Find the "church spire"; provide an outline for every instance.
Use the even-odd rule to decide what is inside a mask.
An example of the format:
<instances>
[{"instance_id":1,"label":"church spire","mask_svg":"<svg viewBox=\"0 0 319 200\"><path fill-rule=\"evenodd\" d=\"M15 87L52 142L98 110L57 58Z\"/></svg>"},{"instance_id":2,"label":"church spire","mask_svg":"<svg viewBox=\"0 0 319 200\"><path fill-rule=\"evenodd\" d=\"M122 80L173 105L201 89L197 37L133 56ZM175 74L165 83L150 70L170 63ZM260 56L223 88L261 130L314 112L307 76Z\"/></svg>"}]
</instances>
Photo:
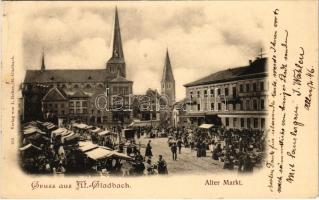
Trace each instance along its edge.
<instances>
[{"instance_id":1,"label":"church spire","mask_svg":"<svg viewBox=\"0 0 319 200\"><path fill-rule=\"evenodd\" d=\"M42 71L45 70L45 57L44 48L42 51L42 56L41 65L41 69Z\"/></svg>"},{"instance_id":2,"label":"church spire","mask_svg":"<svg viewBox=\"0 0 319 200\"><path fill-rule=\"evenodd\" d=\"M165 61L162 77L162 82L171 81L175 81L174 78L172 69L171 65L170 60L168 49L167 48Z\"/></svg>"},{"instance_id":3,"label":"church spire","mask_svg":"<svg viewBox=\"0 0 319 200\"><path fill-rule=\"evenodd\" d=\"M120 76L126 77L125 61L124 56L122 44L121 34L119 20L118 11L117 7L115 8L114 29L113 40L112 57L108 60L107 65L108 70L115 75L118 74L115 72L120 71Z\"/></svg>"},{"instance_id":4,"label":"church spire","mask_svg":"<svg viewBox=\"0 0 319 200\"><path fill-rule=\"evenodd\" d=\"M173 105L173 104L175 101L175 81L171 65L169 54L167 48L166 55L163 71L161 83L161 94L167 96L169 105Z\"/></svg>"},{"instance_id":5,"label":"church spire","mask_svg":"<svg viewBox=\"0 0 319 200\"><path fill-rule=\"evenodd\" d=\"M122 46L121 34L120 29L118 13L117 6L115 9L115 21L114 26L113 43L113 47L112 58L114 59L118 59L124 61L124 56Z\"/></svg>"}]
</instances>

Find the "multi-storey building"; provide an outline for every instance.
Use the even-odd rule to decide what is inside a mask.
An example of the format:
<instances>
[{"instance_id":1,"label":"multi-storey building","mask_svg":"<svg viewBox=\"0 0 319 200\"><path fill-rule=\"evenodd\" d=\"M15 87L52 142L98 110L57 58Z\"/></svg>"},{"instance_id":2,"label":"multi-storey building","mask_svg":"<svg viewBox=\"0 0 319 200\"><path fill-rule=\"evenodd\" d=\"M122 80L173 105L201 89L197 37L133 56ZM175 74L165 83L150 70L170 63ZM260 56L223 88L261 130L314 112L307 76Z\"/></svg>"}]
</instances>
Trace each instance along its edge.
<instances>
[{"instance_id":1,"label":"multi-storey building","mask_svg":"<svg viewBox=\"0 0 319 200\"><path fill-rule=\"evenodd\" d=\"M65 119L80 119L86 122L108 124L130 123L132 115L132 111L128 109L130 105L129 97L133 92L132 90L133 82L126 79L126 67L123 50L118 13L116 8L115 16L112 57L106 62L106 69L79 69L73 70L67 69L55 70L46 68L44 52L42 56L42 64L40 70L27 70L22 91L24 102L24 118L27 122L29 120L45 118L48 113L53 116ZM119 101L123 102L121 106L114 104L119 104ZM115 95L118 100L113 100Z\"/></svg>"},{"instance_id":2,"label":"multi-storey building","mask_svg":"<svg viewBox=\"0 0 319 200\"><path fill-rule=\"evenodd\" d=\"M186 113L183 117L187 118L188 122L199 125L203 123L211 123L229 128L242 129L264 129L265 125L267 110L267 94L268 86L267 77L266 58L258 58L254 61L250 61L248 66L232 68L220 71L198 80L184 85L186 88L187 104L186 109Z\"/></svg>"}]
</instances>

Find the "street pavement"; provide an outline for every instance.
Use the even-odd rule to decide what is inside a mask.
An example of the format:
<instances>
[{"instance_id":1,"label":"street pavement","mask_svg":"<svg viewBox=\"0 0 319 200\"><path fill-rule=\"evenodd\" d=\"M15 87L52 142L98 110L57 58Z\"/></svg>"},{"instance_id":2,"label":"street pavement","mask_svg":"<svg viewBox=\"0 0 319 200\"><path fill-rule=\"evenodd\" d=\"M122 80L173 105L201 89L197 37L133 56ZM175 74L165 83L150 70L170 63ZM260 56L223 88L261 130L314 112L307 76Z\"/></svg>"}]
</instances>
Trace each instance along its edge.
<instances>
[{"instance_id":1,"label":"street pavement","mask_svg":"<svg viewBox=\"0 0 319 200\"><path fill-rule=\"evenodd\" d=\"M167 138L145 138L141 137L140 141L141 141L142 146L146 146L148 141L151 140L152 152L153 153L152 162L155 164L158 160L158 155L163 155L163 158L166 160L169 174L198 174L217 173L224 170L222 168L222 163L212 160L210 151L207 151L207 157L196 157L196 151L191 152L190 148L186 148L182 147L181 155L177 151L177 161L173 161L171 150L167 142ZM145 154L145 148L141 148L141 153L144 157Z\"/></svg>"}]
</instances>

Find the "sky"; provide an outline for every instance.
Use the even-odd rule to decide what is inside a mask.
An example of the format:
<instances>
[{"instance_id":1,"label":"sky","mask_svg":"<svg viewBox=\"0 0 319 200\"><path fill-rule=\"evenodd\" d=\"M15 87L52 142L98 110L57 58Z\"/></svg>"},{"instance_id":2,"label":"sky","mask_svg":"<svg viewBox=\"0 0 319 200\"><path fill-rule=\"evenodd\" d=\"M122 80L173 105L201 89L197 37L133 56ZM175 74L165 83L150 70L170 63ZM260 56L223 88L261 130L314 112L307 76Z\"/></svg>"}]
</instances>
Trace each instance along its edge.
<instances>
[{"instance_id":1,"label":"sky","mask_svg":"<svg viewBox=\"0 0 319 200\"><path fill-rule=\"evenodd\" d=\"M133 94L143 94L149 88L160 90L160 85L166 50L168 48L176 84L176 96L178 101L185 97L185 89L183 85L220 70L246 65L260 53L260 49L264 46L264 26L262 9L251 3L201 3L193 4L174 2L176 3L166 3L146 4L138 3L131 5L116 3L118 9L127 74L127 78L134 81ZM37 6L25 17L23 39L23 54L24 64L27 69L40 69L41 63L41 55L44 48L46 69L103 69L111 55L115 4L104 3L98 6L79 5Z\"/></svg>"}]
</instances>

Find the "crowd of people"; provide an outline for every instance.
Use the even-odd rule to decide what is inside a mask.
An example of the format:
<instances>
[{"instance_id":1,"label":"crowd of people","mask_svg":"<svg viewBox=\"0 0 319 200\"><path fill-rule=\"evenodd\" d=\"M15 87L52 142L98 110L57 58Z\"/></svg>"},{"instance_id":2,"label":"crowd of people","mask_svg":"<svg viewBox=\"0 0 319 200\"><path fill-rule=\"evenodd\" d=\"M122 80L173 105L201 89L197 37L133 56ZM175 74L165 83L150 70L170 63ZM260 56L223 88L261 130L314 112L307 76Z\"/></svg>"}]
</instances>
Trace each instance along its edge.
<instances>
[{"instance_id":1,"label":"crowd of people","mask_svg":"<svg viewBox=\"0 0 319 200\"><path fill-rule=\"evenodd\" d=\"M147 153L143 156L140 154L141 146L136 144L135 140L123 138L119 139L120 133L114 133L112 127L109 132L103 129L97 131L93 131L101 128L94 127L79 129L69 125L60 132L57 132L62 129L52 124L47 125L47 122L33 122L25 124L22 128L21 146L20 150L21 154L21 165L24 170L29 173L48 174L71 174L75 173L84 174L88 173L93 174L133 176L160 174L168 174L167 164L162 155L159 156L157 161L152 162L152 148L150 144L145 148ZM116 152L113 157L96 160L92 160L83 152L79 148L81 142L89 142L94 146ZM70 140L64 139L70 135L77 135ZM127 154L126 158L121 152ZM48 126L53 127L48 130Z\"/></svg>"},{"instance_id":2,"label":"crowd of people","mask_svg":"<svg viewBox=\"0 0 319 200\"><path fill-rule=\"evenodd\" d=\"M112 133L106 135L103 129L98 132L99 127L91 127L85 130L75 129L69 126L71 135L75 133L76 137L72 137L72 140L60 139L68 136L56 136L52 134L54 129L50 130L40 124L34 125L40 134L33 135L29 134L23 137L22 144L22 167L27 171L33 173L51 173L55 174L64 173L99 173L111 175L135 176L161 174L168 174L168 165L163 156L163 152L155 152L158 157L155 161L152 146L152 140L155 138L167 137L169 150L172 156L167 158L174 162L178 160L179 154L190 153L194 155L194 159L199 159L202 157L209 157L221 165L225 169L232 170L236 169L239 172L250 172L261 165L264 152L264 148L265 134L259 130L245 130L225 129L220 127L209 129L182 127L177 128L171 127L134 127L134 138L120 138L122 129L111 129ZM94 145L124 154L130 159L121 159L117 157L113 157L108 159L96 160L89 159L83 152L79 151L79 141L90 141ZM145 138L148 141L142 145L141 137ZM186 151L182 148L190 149Z\"/></svg>"},{"instance_id":3,"label":"crowd of people","mask_svg":"<svg viewBox=\"0 0 319 200\"><path fill-rule=\"evenodd\" d=\"M169 134L168 141L169 147L171 148L173 160L177 160L177 148L180 154L181 153L182 143L185 148L189 148L191 152L196 151L196 157L206 157L209 152L213 160L223 163L223 168L231 170L237 168L239 172L248 172L253 171L254 167L258 167L261 166L264 150L265 135L263 131L259 130L241 130L218 128L214 128L210 130L197 128L190 129L188 128L183 128L179 129L176 129Z\"/></svg>"}]
</instances>

